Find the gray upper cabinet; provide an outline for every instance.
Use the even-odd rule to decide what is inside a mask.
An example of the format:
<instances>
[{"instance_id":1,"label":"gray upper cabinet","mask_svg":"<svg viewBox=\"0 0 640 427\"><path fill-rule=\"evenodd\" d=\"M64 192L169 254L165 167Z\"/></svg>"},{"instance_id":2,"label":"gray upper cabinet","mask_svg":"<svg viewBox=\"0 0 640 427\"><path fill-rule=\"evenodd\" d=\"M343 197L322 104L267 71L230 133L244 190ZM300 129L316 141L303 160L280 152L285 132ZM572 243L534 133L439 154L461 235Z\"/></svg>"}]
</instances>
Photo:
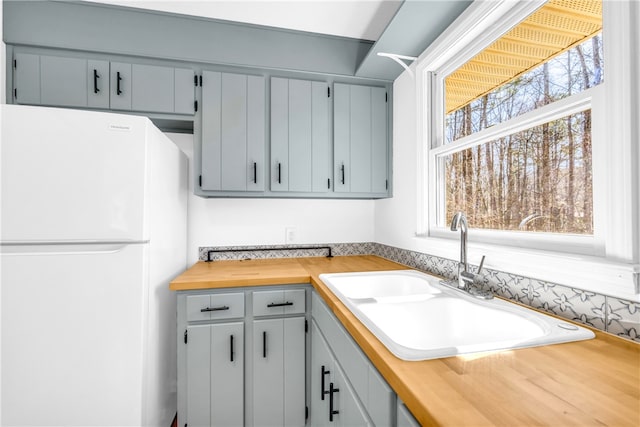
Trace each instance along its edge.
<instances>
[{"instance_id":1,"label":"gray upper cabinet","mask_svg":"<svg viewBox=\"0 0 640 427\"><path fill-rule=\"evenodd\" d=\"M207 71L203 71L202 88L202 121L201 186L202 190L220 191L257 192L264 191L266 174L265 167L265 120L266 114L264 77Z\"/></svg>"},{"instance_id":2,"label":"gray upper cabinet","mask_svg":"<svg viewBox=\"0 0 640 427\"><path fill-rule=\"evenodd\" d=\"M108 61L94 60L89 60L82 58L16 53L14 57L14 99L16 103L70 107L108 108L109 104L108 81L109 65Z\"/></svg>"},{"instance_id":3,"label":"gray upper cabinet","mask_svg":"<svg viewBox=\"0 0 640 427\"><path fill-rule=\"evenodd\" d=\"M194 79L195 73L191 70L162 66L111 62L111 109L163 113L194 114L195 90Z\"/></svg>"},{"instance_id":4,"label":"gray upper cabinet","mask_svg":"<svg viewBox=\"0 0 640 427\"><path fill-rule=\"evenodd\" d=\"M331 187L331 145L329 121L330 108L328 83L272 77L271 82L271 191L327 193Z\"/></svg>"},{"instance_id":5,"label":"gray upper cabinet","mask_svg":"<svg viewBox=\"0 0 640 427\"><path fill-rule=\"evenodd\" d=\"M150 113L183 114L193 115L195 111L195 97L194 70L155 65L135 64L93 58L89 59L81 56L43 55L33 53L18 52L14 53L14 102L22 104L135 111Z\"/></svg>"},{"instance_id":6,"label":"gray upper cabinet","mask_svg":"<svg viewBox=\"0 0 640 427\"><path fill-rule=\"evenodd\" d=\"M360 193L383 194L388 192L388 127L387 94L385 88L344 84L335 83L334 88L335 92L334 107L334 191L348 193Z\"/></svg>"}]
</instances>

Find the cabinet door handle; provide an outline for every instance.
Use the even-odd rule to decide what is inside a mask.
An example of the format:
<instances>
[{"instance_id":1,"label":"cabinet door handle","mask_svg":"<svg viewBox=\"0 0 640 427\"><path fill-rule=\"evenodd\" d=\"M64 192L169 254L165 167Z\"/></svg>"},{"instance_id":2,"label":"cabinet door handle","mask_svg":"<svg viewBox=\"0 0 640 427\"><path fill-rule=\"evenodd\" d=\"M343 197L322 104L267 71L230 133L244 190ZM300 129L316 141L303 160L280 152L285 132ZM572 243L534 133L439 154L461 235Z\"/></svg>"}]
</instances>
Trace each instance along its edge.
<instances>
[{"instance_id":1,"label":"cabinet door handle","mask_svg":"<svg viewBox=\"0 0 640 427\"><path fill-rule=\"evenodd\" d=\"M100 78L96 69L94 69L93 72L94 93L95 94L99 93L99 89L97 85L97 79Z\"/></svg>"},{"instance_id":2,"label":"cabinet door handle","mask_svg":"<svg viewBox=\"0 0 640 427\"><path fill-rule=\"evenodd\" d=\"M269 308L286 306L291 306L295 303L288 301L287 302L279 303L271 303L266 306Z\"/></svg>"},{"instance_id":3,"label":"cabinet door handle","mask_svg":"<svg viewBox=\"0 0 640 427\"><path fill-rule=\"evenodd\" d=\"M330 391L325 390L325 376L330 374L330 371L325 369L325 365L322 365L321 370L321 400L325 400L325 395L330 393L328 392Z\"/></svg>"},{"instance_id":4,"label":"cabinet door handle","mask_svg":"<svg viewBox=\"0 0 640 427\"><path fill-rule=\"evenodd\" d=\"M217 307L207 307L200 310L202 312L207 312L220 311L229 310L229 306L221 306Z\"/></svg>"},{"instance_id":5,"label":"cabinet door handle","mask_svg":"<svg viewBox=\"0 0 640 427\"><path fill-rule=\"evenodd\" d=\"M253 166L254 184L257 184L257 163L255 162L254 161Z\"/></svg>"},{"instance_id":6,"label":"cabinet door handle","mask_svg":"<svg viewBox=\"0 0 640 427\"><path fill-rule=\"evenodd\" d=\"M281 182L281 163L278 163L278 184L282 183Z\"/></svg>"},{"instance_id":7,"label":"cabinet door handle","mask_svg":"<svg viewBox=\"0 0 640 427\"><path fill-rule=\"evenodd\" d=\"M234 335L230 335L230 361L233 362L234 360Z\"/></svg>"},{"instance_id":8,"label":"cabinet door handle","mask_svg":"<svg viewBox=\"0 0 640 427\"><path fill-rule=\"evenodd\" d=\"M333 415L335 415L339 414L339 410L334 410L334 393L340 392L338 388L334 388L334 385L331 381L329 392L330 396L329 403L329 421L333 423Z\"/></svg>"},{"instance_id":9,"label":"cabinet door handle","mask_svg":"<svg viewBox=\"0 0 640 427\"><path fill-rule=\"evenodd\" d=\"M116 89L117 95L121 95L122 93L122 92L120 88L120 83L122 79L120 72L117 72L117 87Z\"/></svg>"},{"instance_id":10,"label":"cabinet door handle","mask_svg":"<svg viewBox=\"0 0 640 427\"><path fill-rule=\"evenodd\" d=\"M344 162L341 166L341 182L343 186L345 183L345 167Z\"/></svg>"},{"instance_id":11,"label":"cabinet door handle","mask_svg":"<svg viewBox=\"0 0 640 427\"><path fill-rule=\"evenodd\" d=\"M266 358L267 356L267 343L266 345L267 339L267 335L266 331L263 331L263 358Z\"/></svg>"}]
</instances>

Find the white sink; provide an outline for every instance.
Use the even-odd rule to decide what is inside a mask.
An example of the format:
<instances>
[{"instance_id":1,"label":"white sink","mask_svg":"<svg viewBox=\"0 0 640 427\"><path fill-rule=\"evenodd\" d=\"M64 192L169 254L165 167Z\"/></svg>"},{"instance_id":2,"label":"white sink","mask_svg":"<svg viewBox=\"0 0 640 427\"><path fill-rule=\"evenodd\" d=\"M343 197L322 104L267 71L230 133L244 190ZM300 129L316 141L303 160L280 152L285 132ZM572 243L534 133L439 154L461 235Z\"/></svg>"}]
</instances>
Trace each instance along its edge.
<instances>
[{"instance_id":1,"label":"white sink","mask_svg":"<svg viewBox=\"0 0 640 427\"><path fill-rule=\"evenodd\" d=\"M423 360L482 351L489 351L538 346L594 338L594 333L589 330L500 299L482 300L441 284L438 278L427 274L412 270L356 273L323 274L319 277L371 332L396 356L405 360Z\"/></svg>"}]
</instances>

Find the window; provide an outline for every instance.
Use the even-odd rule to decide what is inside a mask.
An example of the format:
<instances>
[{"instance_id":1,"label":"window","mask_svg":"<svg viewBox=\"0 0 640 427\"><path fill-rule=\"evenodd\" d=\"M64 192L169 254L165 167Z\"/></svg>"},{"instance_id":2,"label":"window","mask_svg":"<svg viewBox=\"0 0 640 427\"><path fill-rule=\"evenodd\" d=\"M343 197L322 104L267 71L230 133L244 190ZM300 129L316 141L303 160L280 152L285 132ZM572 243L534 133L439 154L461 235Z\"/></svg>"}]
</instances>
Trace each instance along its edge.
<instances>
[{"instance_id":1,"label":"window","mask_svg":"<svg viewBox=\"0 0 640 427\"><path fill-rule=\"evenodd\" d=\"M551 0L444 77L437 77L434 86L442 90L443 106L434 112L434 122L443 124L431 150L435 176L435 224L443 228L456 211L465 211L471 228L516 232L520 234L547 233L570 236L594 236L592 153L592 97L604 80L604 56L602 38L601 1L574 2L563 0ZM523 237L519 235L518 244L523 245ZM532 247L542 246L538 239Z\"/></svg>"},{"instance_id":2,"label":"window","mask_svg":"<svg viewBox=\"0 0 640 427\"><path fill-rule=\"evenodd\" d=\"M603 59L601 36L597 35L446 115L444 143L449 144L471 135L460 150L440 157L437 165L444 169L441 190L445 201L445 218L451 218L456 211L465 211L469 221L476 228L519 231L565 233L593 235L593 201L591 133L591 109L583 110L547 121L548 114L544 115L537 125L521 130L511 132L521 116L529 112L538 115L540 107L548 105L555 109L555 102L578 94L602 82ZM508 123L504 136L485 141L476 134L500 123ZM481 143L469 149L464 146L477 142ZM556 110L563 113L562 106Z\"/></svg>"},{"instance_id":3,"label":"window","mask_svg":"<svg viewBox=\"0 0 640 427\"><path fill-rule=\"evenodd\" d=\"M419 57L416 69L417 134L419 162L416 249L455 260L459 251L459 236L448 228L454 210L467 211L471 229L469 236L469 259L473 262L485 254L490 268L632 299L640 298L640 173L637 168L639 127L637 119L640 98L637 19L640 15L640 5L633 1L581 1L563 0L515 2L500 0L489 2L473 2L461 17ZM525 42L532 54L498 56L500 48L488 50L521 24L549 5L557 10L586 3L602 8L601 15L584 20L590 25L598 20L603 30L588 29L580 37L551 53L540 52L540 57L525 64L545 43ZM544 28L544 20L536 17L528 29ZM454 83L461 89L453 98ZM556 24L548 26L552 36Z\"/></svg>"}]
</instances>

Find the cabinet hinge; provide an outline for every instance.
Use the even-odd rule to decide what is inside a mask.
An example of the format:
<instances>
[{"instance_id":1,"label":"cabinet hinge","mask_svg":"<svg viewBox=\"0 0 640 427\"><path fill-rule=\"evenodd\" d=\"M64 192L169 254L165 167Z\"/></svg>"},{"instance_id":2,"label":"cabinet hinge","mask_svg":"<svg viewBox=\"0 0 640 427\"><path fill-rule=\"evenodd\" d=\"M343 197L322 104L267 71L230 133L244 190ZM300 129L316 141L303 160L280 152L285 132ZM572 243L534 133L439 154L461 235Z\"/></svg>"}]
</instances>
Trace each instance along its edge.
<instances>
[{"instance_id":1,"label":"cabinet hinge","mask_svg":"<svg viewBox=\"0 0 640 427\"><path fill-rule=\"evenodd\" d=\"M198 110L198 101L196 101L198 100L194 101L194 111L197 112Z\"/></svg>"},{"instance_id":2,"label":"cabinet hinge","mask_svg":"<svg viewBox=\"0 0 640 427\"><path fill-rule=\"evenodd\" d=\"M329 94L331 94L330 89L330 87L327 88L328 97L332 96Z\"/></svg>"},{"instance_id":3,"label":"cabinet hinge","mask_svg":"<svg viewBox=\"0 0 640 427\"><path fill-rule=\"evenodd\" d=\"M388 102L388 93L385 93L385 102Z\"/></svg>"},{"instance_id":4,"label":"cabinet hinge","mask_svg":"<svg viewBox=\"0 0 640 427\"><path fill-rule=\"evenodd\" d=\"M309 410L308 406L305 406L305 420L309 418Z\"/></svg>"},{"instance_id":5,"label":"cabinet hinge","mask_svg":"<svg viewBox=\"0 0 640 427\"><path fill-rule=\"evenodd\" d=\"M199 84L202 88L203 82L203 78L201 74L199 77Z\"/></svg>"},{"instance_id":6,"label":"cabinet hinge","mask_svg":"<svg viewBox=\"0 0 640 427\"><path fill-rule=\"evenodd\" d=\"M199 175L199 186L202 187L202 175Z\"/></svg>"},{"instance_id":7,"label":"cabinet hinge","mask_svg":"<svg viewBox=\"0 0 640 427\"><path fill-rule=\"evenodd\" d=\"M196 75L194 75L194 86L197 87L198 85L198 76Z\"/></svg>"},{"instance_id":8,"label":"cabinet hinge","mask_svg":"<svg viewBox=\"0 0 640 427\"><path fill-rule=\"evenodd\" d=\"M189 331L185 330L184 335L184 343L187 344L188 342L188 332Z\"/></svg>"},{"instance_id":9,"label":"cabinet hinge","mask_svg":"<svg viewBox=\"0 0 640 427\"><path fill-rule=\"evenodd\" d=\"M305 318L305 333L309 332L308 331L308 322Z\"/></svg>"}]
</instances>

